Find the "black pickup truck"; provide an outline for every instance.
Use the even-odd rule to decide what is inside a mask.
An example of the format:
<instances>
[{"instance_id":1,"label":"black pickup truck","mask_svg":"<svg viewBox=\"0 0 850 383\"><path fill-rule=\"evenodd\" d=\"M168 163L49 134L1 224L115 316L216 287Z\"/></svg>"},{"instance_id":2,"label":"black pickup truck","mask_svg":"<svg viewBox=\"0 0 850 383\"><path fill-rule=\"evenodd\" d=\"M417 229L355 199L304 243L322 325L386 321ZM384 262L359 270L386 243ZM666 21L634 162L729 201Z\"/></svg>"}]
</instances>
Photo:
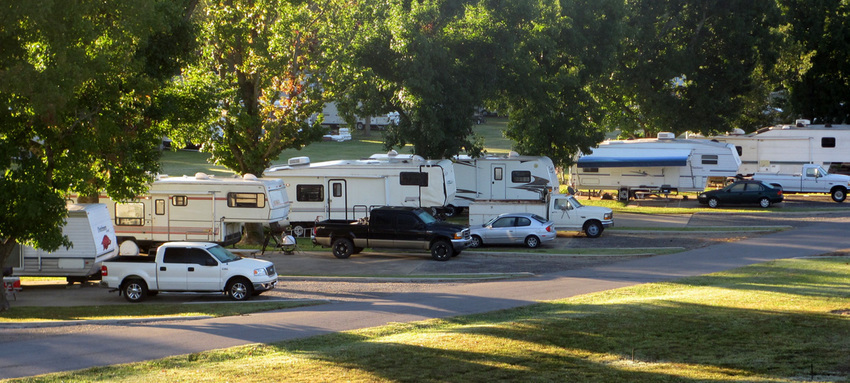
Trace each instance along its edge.
<instances>
[{"instance_id":1,"label":"black pickup truck","mask_svg":"<svg viewBox=\"0 0 850 383\"><path fill-rule=\"evenodd\" d=\"M331 247L335 257L343 259L360 252L365 248L393 248L430 250L433 260L445 261L458 254L470 244L470 235L467 227L439 221L427 212L419 208L407 207L382 207L371 210L369 218L355 221L341 220L327 220L316 223L312 238L314 244Z\"/></svg>"}]
</instances>

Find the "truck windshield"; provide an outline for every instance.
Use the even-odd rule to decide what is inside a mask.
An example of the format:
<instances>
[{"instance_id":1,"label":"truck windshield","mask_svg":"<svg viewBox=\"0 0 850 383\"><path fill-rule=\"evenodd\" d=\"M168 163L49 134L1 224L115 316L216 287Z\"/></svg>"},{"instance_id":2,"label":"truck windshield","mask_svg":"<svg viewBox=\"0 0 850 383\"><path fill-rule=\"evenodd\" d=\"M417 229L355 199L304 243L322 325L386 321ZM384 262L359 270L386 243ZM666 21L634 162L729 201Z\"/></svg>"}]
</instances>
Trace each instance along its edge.
<instances>
[{"instance_id":1,"label":"truck windshield","mask_svg":"<svg viewBox=\"0 0 850 383\"><path fill-rule=\"evenodd\" d=\"M212 247L207 248L207 251L213 255L217 259L222 263L226 263L240 259L240 257L236 255L224 248L217 245Z\"/></svg>"},{"instance_id":2,"label":"truck windshield","mask_svg":"<svg viewBox=\"0 0 850 383\"><path fill-rule=\"evenodd\" d=\"M575 208L579 208L583 206L582 204L577 201L574 197L575 196L569 196L568 199L573 207Z\"/></svg>"},{"instance_id":3,"label":"truck windshield","mask_svg":"<svg viewBox=\"0 0 850 383\"><path fill-rule=\"evenodd\" d=\"M426 224L430 224L437 221L437 219L430 214L424 211L420 210L416 211L417 216Z\"/></svg>"}]
</instances>

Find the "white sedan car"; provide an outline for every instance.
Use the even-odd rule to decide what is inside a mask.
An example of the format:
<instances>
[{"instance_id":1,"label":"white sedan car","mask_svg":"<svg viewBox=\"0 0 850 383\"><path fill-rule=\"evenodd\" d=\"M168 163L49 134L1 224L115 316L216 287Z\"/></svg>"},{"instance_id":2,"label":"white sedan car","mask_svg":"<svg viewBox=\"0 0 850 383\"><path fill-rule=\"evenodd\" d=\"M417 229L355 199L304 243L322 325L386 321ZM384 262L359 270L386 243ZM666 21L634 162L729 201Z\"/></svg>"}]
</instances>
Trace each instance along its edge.
<instances>
[{"instance_id":1,"label":"white sedan car","mask_svg":"<svg viewBox=\"0 0 850 383\"><path fill-rule=\"evenodd\" d=\"M474 248L487 244L524 244L530 248L536 248L543 242L552 240L557 236L554 227L554 223L538 215L529 213L507 213L496 217L479 227L470 227L471 242L470 247Z\"/></svg>"}]
</instances>

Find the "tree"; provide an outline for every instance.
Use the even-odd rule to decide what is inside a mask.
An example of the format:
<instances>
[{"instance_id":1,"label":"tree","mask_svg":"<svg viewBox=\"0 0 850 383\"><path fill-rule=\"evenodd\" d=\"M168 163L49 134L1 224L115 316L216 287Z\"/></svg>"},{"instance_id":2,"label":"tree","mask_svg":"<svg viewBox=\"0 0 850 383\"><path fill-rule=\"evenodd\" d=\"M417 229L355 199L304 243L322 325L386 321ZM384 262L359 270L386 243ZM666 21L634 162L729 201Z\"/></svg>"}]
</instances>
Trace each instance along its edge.
<instances>
[{"instance_id":1,"label":"tree","mask_svg":"<svg viewBox=\"0 0 850 383\"><path fill-rule=\"evenodd\" d=\"M815 123L850 123L850 1L814 1L780 0L786 23L782 29L785 35L782 69L784 76L784 89L787 90L789 114L794 117L811 119Z\"/></svg>"},{"instance_id":2,"label":"tree","mask_svg":"<svg viewBox=\"0 0 850 383\"><path fill-rule=\"evenodd\" d=\"M586 151L603 139L602 124L605 112L595 93L599 83L613 71L621 37L623 10L621 1L594 1L566 0L542 6L537 12L539 16L522 30L521 42L510 55L514 58L500 77L501 102L508 107L510 119L506 135L515 141L515 148L524 154L549 156L559 166L569 165L578 150Z\"/></svg>"},{"instance_id":3,"label":"tree","mask_svg":"<svg viewBox=\"0 0 850 383\"><path fill-rule=\"evenodd\" d=\"M76 2L72 5L62 2L14 2L7 5L0 17L0 116L0 158L4 174L0 181L0 198L4 201L0 210L0 270L18 243L51 251L71 244L60 230L66 216L65 199L68 192L90 195L104 191L115 199L129 199L143 191L158 167L158 149L161 133L154 129L148 112L152 109L157 91L175 67L174 56L167 51L185 36L185 19L180 17L193 3L161 0L131 2L102 0ZM10 308L4 294L0 294L0 312Z\"/></svg>"},{"instance_id":4,"label":"tree","mask_svg":"<svg viewBox=\"0 0 850 383\"><path fill-rule=\"evenodd\" d=\"M596 94L606 104L607 124L628 134L652 136L659 131L683 132L688 131L710 134L728 131L735 127L754 128L743 124L759 124L759 117L767 110L769 95L775 84L769 77L777 58L779 12L774 2L755 2L744 0L641 0L628 3L618 67L608 81L601 83Z\"/></svg>"}]
</instances>

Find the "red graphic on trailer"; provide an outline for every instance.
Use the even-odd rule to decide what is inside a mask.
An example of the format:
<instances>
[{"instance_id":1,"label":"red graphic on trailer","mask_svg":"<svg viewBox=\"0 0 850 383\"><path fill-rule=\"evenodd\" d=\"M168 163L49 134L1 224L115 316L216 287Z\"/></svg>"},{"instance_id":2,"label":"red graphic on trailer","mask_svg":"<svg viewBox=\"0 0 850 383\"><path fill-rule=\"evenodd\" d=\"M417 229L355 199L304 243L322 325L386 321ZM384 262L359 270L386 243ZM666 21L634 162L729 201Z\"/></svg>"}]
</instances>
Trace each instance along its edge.
<instances>
[{"instance_id":1,"label":"red graphic on trailer","mask_svg":"<svg viewBox=\"0 0 850 383\"><path fill-rule=\"evenodd\" d=\"M102 240L101 243L103 247L103 250L106 250L112 242L111 241L108 237L107 235L104 235Z\"/></svg>"}]
</instances>

